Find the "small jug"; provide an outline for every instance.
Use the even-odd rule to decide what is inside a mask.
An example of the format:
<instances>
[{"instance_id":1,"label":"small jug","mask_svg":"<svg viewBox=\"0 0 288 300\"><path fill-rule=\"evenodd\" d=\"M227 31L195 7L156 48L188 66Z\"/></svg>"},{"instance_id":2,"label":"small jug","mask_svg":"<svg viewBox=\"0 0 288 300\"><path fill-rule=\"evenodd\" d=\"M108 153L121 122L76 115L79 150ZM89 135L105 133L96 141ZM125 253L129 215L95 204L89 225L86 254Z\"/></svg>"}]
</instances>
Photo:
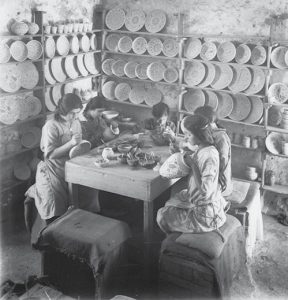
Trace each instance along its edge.
<instances>
[{"instance_id":1,"label":"small jug","mask_svg":"<svg viewBox=\"0 0 288 300\"><path fill-rule=\"evenodd\" d=\"M110 157L114 155L114 152L112 148L106 147L108 148L104 148L102 153L102 157L106 160L109 160Z\"/></svg>"}]
</instances>

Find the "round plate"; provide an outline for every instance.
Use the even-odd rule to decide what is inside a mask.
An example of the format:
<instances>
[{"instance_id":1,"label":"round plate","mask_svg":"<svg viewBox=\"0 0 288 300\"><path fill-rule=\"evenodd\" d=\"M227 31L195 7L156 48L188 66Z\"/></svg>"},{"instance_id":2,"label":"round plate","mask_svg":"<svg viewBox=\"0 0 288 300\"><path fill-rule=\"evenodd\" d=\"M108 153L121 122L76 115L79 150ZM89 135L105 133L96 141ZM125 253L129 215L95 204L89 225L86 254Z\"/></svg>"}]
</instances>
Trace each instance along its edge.
<instances>
[{"instance_id":1,"label":"round plate","mask_svg":"<svg viewBox=\"0 0 288 300\"><path fill-rule=\"evenodd\" d=\"M85 66L84 65L84 54L80 54L76 56L77 67L79 72L82 76L87 76L89 74Z\"/></svg>"},{"instance_id":2,"label":"round plate","mask_svg":"<svg viewBox=\"0 0 288 300\"><path fill-rule=\"evenodd\" d=\"M201 49L200 54L201 59L206 60L211 60L215 57L217 53L217 49L216 45L212 42L206 42L202 45Z\"/></svg>"},{"instance_id":3,"label":"round plate","mask_svg":"<svg viewBox=\"0 0 288 300\"><path fill-rule=\"evenodd\" d=\"M264 71L262 69L258 68L250 68L251 74L252 72L252 77L250 86L244 91L247 94L255 94L261 91L263 88L265 84L265 80L266 76Z\"/></svg>"},{"instance_id":4,"label":"round plate","mask_svg":"<svg viewBox=\"0 0 288 300\"><path fill-rule=\"evenodd\" d=\"M249 68L245 67L239 66L234 65L232 68L233 70L233 78L231 82L228 87L233 93L237 93L242 91L246 89L250 86L252 80L252 76Z\"/></svg>"},{"instance_id":5,"label":"round plate","mask_svg":"<svg viewBox=\"0 0 288 300\"><path fill-rule=\"evenodd\" d=\"M132 43L132 49L134 53L141 55L145 53L147 49L148 44L146 39L143 37L138 37L134 39Z\"/></svg>"},{"instance_id":6,"label":"round plate","mask_svg":"<svg viewBox=\"0 0 288 300\"><path fill-rule=\"evenodd\" d=\"M113 63L115 63L115 60L111 58L107 58L109 59L105 59L102 64L102 69L105 74L109 76L113 75L112 68Z\"/></svg>"},{"instance_id":7,"label":"round plate","mask_svg":"<svg viewBox=\"0 0 288 300\"><path fill-rule=\"evenodd\" d=\"M205 105L205 96L204 92L200 89L191 89L186 93L184 94L183 99L184 108L189 112L194 112L197 108Z\"/></svg>"},{"instance_id":8,"label":"round plate","mask_svg":"<svg viewBox=\"0 0 288 300\"><path fill-rule=\"evenodd\" d=\"M288 138L286 134L283 134L275 132L271 132L266 138L265 143L266 146L270 153L271 152L273 154L281 154L282 152L282 141L286 141L284 142L288 143Z\"/></svg>"},{"instance_id":9,"label":"round plate","mask_svg":"<svg viewBox=\"0 0 288 300\"><path fill-rule=\"evenodd\" d=\"M232 68L228 65L223 64L221 65L215 65L216 73L215 72L215 77L211 84L211 87L215 89L220 90L226 88L231 82L233 78L233 73Z\"/></svg>"},{"instance_id":10,"label":"round plate","mask_svg":"<svg viewBox=\"0 0 288 300\"><path fill-rule=\"evenodd\" d=\"M131 90L131 88L129 84L125 83L120 83L116 86L115 91L115 98L120 101L124 101L129 99L129 94Z\"/></svg>"},{"instance_id":11,"label":"round plate","mask_svg":"<svg viewBox=\"0 0 288 300\"><path fill-rule=\"evenodd\" d=\"M139 63L136 67L135 73L136 71L136 76L140 79L146 80L147 79L148 79L147 73L147 69L149 65L149 63L147 62L142 62L144 63Z\"/></svg>"},{"instance_id":12,"label":"round plate","mask_svg":"<svg viewBox=\"0 0 288 300\"><path fill-rule=\"evenodd\" d=\"M26 103L29 108L28 112L29 114L29 116L34 116L39 115L42 109L42 105L40 99L32 95L30 95L25 98Z\"/></svg>"},{"instance_id":13,"label":"round plate","mask_svg":"<svg viewBox=\"0 0 288 300\"><path fill-rule=\"evenodd\" d=\"M66 36L62 35L61 36L60 35L56 41L56 48L57 52L60 56L64 56L68 54L68 52L69 54L70 44Z\"/></svg>"},{"instance_id":14,"label":"round plate","mask_svg":"<svg viewBox=\"0 0 288 300\"><path fill-rule=\"evenodd\" d=\"M164 77L164 73L166 69L164 65L160 62L152 62L154 63L150 63L147 69L147 75L149 79L156 82L161 81Z\"/></svg>"},{"instance_id":15,"label":"round plate","mask_svg":"<svg viewBox=\"0 0 288 300\"><path fill-rule=\"evenodd\" d=\"M264 106L262 101L261 98L254 96L250 97L248 98L250 98L251 106L251 110L247 118L243 120L243 122L250 123L255 123L261 119L263 115Z\"/></svg>"},{"instance_id":16,"label":"round plate","mask_svg":"<svg viewBox=\"0 0 288 300\"><path fill-rule=\"evenodd\" d=\"M138 64L138 63L134 61L131 61L127 63L126 64L124 68L124 72L127 77L131 78L135 78L136 76L136 68Z\"/></svg>"},{"instance_id":17,"label":"round plate","mask_svg":"<svg viewBox=\"0 0 288 300\"><path fill-rule=\"evenodd\" d=\"M176 40L171 38L168 38L164 40L163 45L163 54L168 57L175 57L179 52L179 45Z\"/></svg>"},{"instance_id":18,"label":"round plate","mask_svg":"<svg viewBox=\"0 0 288 300\"><path fill-rule=\"evenodd\" d=\"M272 63L276 68L283 69L288 67L285 60L285 56L288 50L288 48L283 46L279 46L279 47L274 48L271 54L271 61Z\"/></svg>"},{"instance_id":19,"label":"round plate","mask_svg":"<svg viewBox=\"0 0 288 300\"><path fill-rule=\"evenodd\" d=\"M136 104L140 104L144 102L145 102L147 95L145 88L141 86L136 86L132 88L129 94L129 99L132 103Z\"/></svg>"},{"instance_id":20,"label":"round plate","mask_svg":"<svg viewBox=\"0 0 288 300\"><path fill-rule=\"evenodd\" d=\"M25 43L19 40L18 41L14 41L10 46L10 51L12 58L19 62L23 62L26 58L27 59L28 54L28 50Z\"/></svg>"},{"instance_id":21,"label":"round plate","mask_svg":"<svg viewBox=\"0 0 288 300\"><path fill-rule=\"evenodd\" d=\"M121 28L124 25L125 21L125 11L119 8L114 8L110 10L109 10L107 14L106 13L105 22L107 27L112 30L117 30Z\"/></svg>"},{"instance_id":22,"label":"round plate","mask_svg":"<svg viewBox=\"0 0 288 300\"><path fill-rule=\"evenodd\" d=\"M163 44L160 39L156 38L152 38L148 43L147 46L147 50L150 55L155 56L159 55L162 52L163 48Z\"/></svg>"},{"instance_id":23,"label":"round plate","mask_svg":"<svg viewBox=\"0 0 288 300\"><path fill-rule=\"evenodd\" d=\"M82 140L79 144L75 146L69 151L69 155L70 159L74 158L74 157L82 155L90 151L91 147L91 143L90 142L86 140Z\"/></svg>"},{"instance_id":24,"label":"round plate","mask_svg":"<svg viewBox=\"0 0 288 300\"><path fill-rule=\"evenodd\" d=\"M184 48L184 56L189 59L193 59L197 57L200 54L202 46L201 40L197 38L191 37L186 42Z\"/></svg>"},{"instance_id":25,"label":"round plate","mask_svg":"<svg viewBox=\"0 0 288 300\"><path fill-rule=\"evenodd\" d=\"M217 53L217 57L219 61L224 62L231 62L235 57L236 53L236 49L235 45L231 42L229 41L227 41L222 43L218 46Z\"/></svg>"},{"instance_id":26,"label":"round plate","mask_svg":"<svg viewBox=\"0 0 288 300\"><path fill-rule=\"evenodd\" d=\"M247 63L250 59L251 55L251 51L248 45L244 44L241 44L237 47L236 52L235 59L237 63L242 64L243 64Z\"/></svg>"},{"instance_id":27,"label":"round plate","mask_svg":"<svg viewBox=\"0 0 288 300\"><path fill-rule=\"evenodd\" d=\"M231 95L227 93L223 92L218 92L217 94L218 98L218 102L217 113L219 119L222 119L228 117L231 113L233 109L233 99Z\"/></svg>"},{"instance_id":28,"label":"round plate","mask_svg":"<svg viewBox=\"0 0 288 300\"><path fill-rule=\"evenodd\" d=\"M56 109L57 108L55 104L52 99L51 92L52 92L52 88L46 88L45 97L45 103L46 107L49 111L54 112Z\"/></svg>"},{"instance_id":29,"label":"round plate","mask_svg":"<svg viewBox=\"0 0 288 300\"><path fill-rule=\"evenodd\" d=\"M107 49L107 50L115 52L119 51L118 50L118 43L121 37L119 34L111 34L107 36L105 41L105 45Z\"/></svg>"},{"instance_id":30,"label":"round plate","mask_svg":"<svg viewBox=\"0 0 288 300\"><path fill-rule=\"evenodd\" d=\"M95 34L92 34L90 38L90 46L92 50L96 50L97 48L97 38Z\"/></svg>"},{"instance_id":31,"label":"round plate","mask_svg":"<svg viewBox=\"0 0 288 300\"><path fill-rule=\"evenodd\" d=\"M43 50L42 44L39 41L35 40L30 40L26 45L28 52L27 57L32 60L36 60L40 58L42 56Z\"/></svg>"},{"instance_id":32,"label":"round plate","mask_svg":"<svg viewBox=\"0 0 288 300\"><path fill-rule=\"evenodd\" d=\"M145 13L140 9L132 9L126 14L125 21L125 26L127 29L128 30L134 32L138 31L144 26L145 22Z\"/></svg>"},{"instance_id":33,"label":"round plate","mask_svg":"<svg viewBox=\"0 0 288 300\"><path fill-rule=\"evenodd\" d=\"M23 95L17 97L17 101L18 101L20 106L20 110L18 118L20 120L24 120L30 116L31 115L30 110L29 104L28 106L27 103L27 97L25 98L23 98Z\"/></svg>"},{"instance_id":34,"label":"round plate","mask_svg":"<svg viewBox=\"0 0 288 300\"><path fill-rule=\"evenodd\" d=\"M158 9L150 11L146 17L145 26L146 30L151 33L155 33L159 32L165 27L166 23L166 14L162 10Z\"/></svg>"},{"instance_id":35,"label":"round plate","mask_svg":"<svg viewBox=\"0 0 288 300\"><path fill-rule=\"evenodd\" d=\"M7 96L0 98L0 122L1 122L7 125L11 125L16 122L19 117L20 113L20 106L18 100L17 102L18 99L13 96Z\"/></svg>"},{"instance_id":36,"label":"round plate","mask_svg":"<svg viewBox=\"0 0 288 300\"><path fill-rule=\"evenodd\" d=\"M121 77L125 75L124 70L125 64L126 66L126 61L122 60L117 60L113 63L112 68L112 73L116 76Z\"/></svg>"},{"instance_id":37,"label":"round plate","mask_svg":"<svg viewBox=\"0 0 288 300\"><path fill-rule=\"evenodd\" d=\"M90 48L90 41L87 35L82 35L84 36L80 37L79 41L80 45L80 49L84 52L88 52Z\"/></svg>"},{"instance_id":38,"label":"round plate","mask_svg":"<svg viewBox=\"0 0 288 300\"><path fill-rule=\"evenodd\" d=\"M163 76L165 81L169 83L173 83L177 80L179 76L178 72L176 68L174 68L170 67L172 68L168 68L164 71L164 75Z\"/></svg>"},{"instance_id":39,"label":"round plate","mask_svg":"<svg viewBox=\"0 0 288 300\"><path fill-rule=\"evenodd\" d=\"M10 60L11 56L9 47L7 46L9 45L4 44L0 44L0 63L6 63Z\"/></svg>"},{"instance_id":40,"label":"round plate","mask_svg":"<svg viewBox=\"0 0 288 300\"><path fill-rule=\"evenodd\" d=\"M120 52L124 53L128 53L132 48L132 39L128 36L122 36L119 40L118 44L118 48Z\"/></svg>"},{"instance_id":41,"label":"round plate","mask_svg":"<svg viewBox=\"0 0 288 300\"><path fill-rule=\"evenodd\" d=\"M61 99L62 95L61 88L62 90L62 85L55 85L52 89L52 96L53 102L54 102L57 107L60 99Z\"/></svg>"},{"instance_id":42,"label":"round plate","mask_svg":"<svg viewBox=\"0 0 288 300\"><path fill-rule=\"evenodd\" d=\"M74 66L74 62L76 58L77 57L72 56L68 56L67 58L66 56L64 63L65 71L68 77L72 79L76 79L79 75Z\"/></svg>"},{"instance_id":43,"label":"round plate","mask_svg":"<svg viewBox=\"0 0 288 300\"><path fill-rule=\"evenodd\" d=\"M205 68L203 63L197 61L193 61L186 64L188 65L185 67L184 74L184 80L186 84L190 86L194 86L200 83L203 79L205 75Z\"/></svg>"},{"instance_id":44,"label":"round plate","mask_svg":"<svg viewBox=\"0 0 288 300\"><path fill-rule=\"evenodd\" d=\"M237 95L233 95L233 109L230 115L229 116L232 120L239 121L241 121L247 118L251 110L251 103L250 99L246 96L241 94L235 94Z\"/></svg>"},{"instance_id":45,"label":"round plate","mask_svg":"<svg viewBox=\"0 0 288 300\"><path fill-rule=\"evenodd\" d=\"M275 106L271 106L268 111L268 125L273 126L279 126L282 120L282 116L281 107Z\"/></svg>"},{"instance_id":46,"label":"round plate","mask_svg":"<svg viewBox=\"0 0 288 300\"><path fill-rule=\"evenodd\" d=\"M79 41L76 35L71 36L69 37L70 47L71 53L76 54L79 52L79 47L80 49L79 42Z\"/></svg>"},{"instance_id":47,"label":"round plate","mask_svg":"<svg viewBox=\"0 0 288 300\"><path fill-rule=\"evenodd\" d=\"M101 69L101 64L99 58L97 56L95 57L94 53L86 53L84 56L84 63L86 68L91 74L95 75L99 73Z\"/></svg>"},{"instance_id":48,"label":"round plate","mask_svg":"<svg viewBox=\"0 0 288 300\"><path fill-rule=\"evenodd\" d=\"M48 37L50 38L47 38L45 42L45 46L44 48L46 57L51 58L53 58L55 56L56 48L55 42L53 38L52 37Z\"/></svg>"},{"instance_id":49,"label":"round plate","mask_svg":"<svg viewBox=\"0 0 288 300\"><path fill-rule=\"evenodd\" d=\"M115 98L115 91L116 83L113 81L109 81L105 82L102 86L102 93L104 97L110 100L114 100Z\"/></svg>"},{"instance_id":50,"label":"round plate","mask_svg":"<svg viewBox=\"0 0 288 300\"><path fill-rule=\"evenodd\" d=\"M288 99L288 87L286 84L282 83L275 83L271 85L268 90L268 102L271 103L285 103Z\"/></svg>"},{"instance_id":51,"label":"round plate","mask_svg":"<svg viewBox=\"0 0 288 300\"><path fill-rule=\"evenodd\" d=\"M216 70L214 64L207 62L203 63L203 64L205 68L205 75L203 79L198 86L199 87L206 87L210 85L214 79L215 78Z\"/></svg>"},{"instance_id":52,"label":"round plate","mask_svg":"<svg viewBox=\"0 0 288 300\"><path fill-rule=\"evenodd\" d=\"M218 97L216 93L212 91L208 90L206 90L204 91L205 95L205 105L208 106L212 107L214 109L212 110L217 110L218 106Z\"/></svg>"},{"instance_id":53,"label":"round plate","mask_svg":"<svg viewBox=\"0 0 288 300\"><path fill-rule=\"evenodd\" d=\"M23 63L18 65L18 68L21 74L21 86L26 89L32 89L36 87L39 81L39 75L38 71L36 67L33 63L29 62L25 62Z\"/></svg>"},{"instance_id":54,"label":"round plate","mask_svg":"<svg viewBox=\"0 0 288 300\"><path fill-rule=\"evenodd\" d=\"M19 69L16 64L12 64L10 65L0 66L0 88L4 90L6 92L15 92L19 90L21 86L21 73Z\"/></svg>"},{"instance_id":55,"label":"round plate","mask_svg":"<svg viewBox=\"0 0 288 300\"><path fill-rule=\"evenodd\" d=\"M59 82L64 82L66 79L67 78L63 70L62 65L62 58L60 58L59 57L51 60L50 64L52 73L54 78Z\"/></svg>"},{"instance_id":56,"label":"round plate","mask_svg":"<svg viewBox=\"0 0 288 300\"><path fill-rule=\"evenodd\" d=\"M149 88L148 90L147 88L145 102L147 105L152 107L153 106L156 104L160 103L162 99L162 93L156 88Z\"/></svg>"},{"instance_id":57,"label":"round plate","mask_svg":"<svg viewBox=\"0 0 288 300\"><path fill-rule=\"evenodd\" d=\"M257 45L259 46L254 47L251 53L251 63L254 65L263 65L266 60L267 55L266 52L265 48L263 46Z\"/></svg>"}]
</instances>

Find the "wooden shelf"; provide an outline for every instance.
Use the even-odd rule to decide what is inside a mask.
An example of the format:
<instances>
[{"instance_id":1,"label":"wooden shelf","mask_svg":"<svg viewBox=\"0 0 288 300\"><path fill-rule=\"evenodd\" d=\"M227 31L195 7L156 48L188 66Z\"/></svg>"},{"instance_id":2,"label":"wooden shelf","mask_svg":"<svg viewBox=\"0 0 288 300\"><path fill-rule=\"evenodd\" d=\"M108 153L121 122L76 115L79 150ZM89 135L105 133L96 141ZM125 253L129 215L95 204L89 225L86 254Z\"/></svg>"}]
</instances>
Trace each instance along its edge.
<instances>
[{"instance_id":1,"label":"wooden shelf","mask_svg":"<svg viewBox=\"0 0 288 300\"><path fill-rule=\"evenodd\" d=\"M252 39L256 39L269 40L269 37L267 36L254 36L236 35L231 35L213 34L191 34L183 36L185 38L193 37L206 38L212 38L229 39L233 39L231 40L240 39L247 39L251 40Z\"/></svg>"},{"instance_id":2,"label":"wooden shelf","mask_svg":"<svg viewBox=\"0 0 288 300\"><path fill-rule=\"evenodd\" d=\"M3 156L0 156L0 161L3 161L14 157L24 153L29 152L32 150L38 149L40 145L38 143L38 145L31 148L28 148L22 149L19 151L13 153L7 154Z\"/></svg>"},{"instance_id":3,"label":"wooden shelf","mask_svg":"<svg viewBox=\"0 0 288 300\"><path fill-rule=\"evenodd\" d=\"M83 52L79 52L75 54L68 54L63 56L57 55L56 55L52 58L45 58L46 61L53 60L55 58L61 58L72 57L77 56L82 54L86 55L84 54L93 53L101 53L101 50L90 50L92 51Z\"/></svg>"},{"instance_id":4,"label":"wooden shelf","mask_svg":"<svg viewBox=\"0 0 288 300\"><path fill-rule=\"evenodd\" d=\"M288 159L288 155L280 154L274 154L267 151L266 155L271 156L275 156L280 157L286 159Z\"/></svg>"},{"instance_id":5,"label":"wooden shelf","mask_svg":"<svg viewBox=\"0 0 288 300\"><path fill-rule=\"evenodd\" d=\"M20 120L15 122L15 123L9 125L3 124L0 123L0 130L6 129L9 128L21 125L21 124L25 124L25 123L39 119L40 119L46 116L46 114L38 114L40 115L30 117L24 120Z\"/></svg>"},{"instance_id":6,"label":"wooden shelf","mask_svg":"<svg viewBox=\"0 0 288 300\"><path fill-rule=\"evenodd\" d=\"M110 102L112 102L120 104L133 106L137 107L141 107L145 108L152 109L152 107L145 104L136 104L126 101L121 101L114 99L116 100L110 100L106 98L105 97L105 101Z\"/></svg>"},{"instance_id":7,"label":"wooden shelf","mask_svg":"<svg viewBox=\"0 0 288 300\"><path fill-rule=\"evenodd\" d=\"M0 35L0 39L5 38L15 38L20 39L31 38L35 38L42 37L42 36L41 32L40 34L30 35L31 34L20 35L14 35L7 33L7 35L4 34Z\"/></svg>"},{"instance_id":8,"label":"wooden shelf","mask_svg":"<svg viewBox=\"0 0 288 300\"><path fill-rule=\"evenodd\" d=\"M245 178L238 177L232 176L232 179L244 181L243 182L255 183L256 182L260 184L261 183L257 180L253 180L255 181L252 180L249 180Z\"/></svg>"},{"instance_id":9,"label":"wooden shelf","mask_svg":"<svg viewBox=\"0 0 288 300\"><path fill-rule=\"evenodd\" d=\"M61 85L68 83L73 82L84 79L99 77L101 76L100 72L99 74L94 74L96 75L92 74L87 76L80 76L74 79L69 79L63 82L58 82L54 84L46 84L45 88L46 87L47 88L56 86Z\"/></svg>"},{"instance_id":10,"label":"wooden shelf","mask_svg":"<svg viewBox=\"0 0 288 300\"><path fill-rule=\"evenodd\" d=\"M104 53L108 53L111 54L127 56L142 57L146 58L153 59L175 60L179 60L180 58L176 56L174 57L169 57L160 55L156 56L152 56L148 54L142 54L130 53L125 53L113 51L105 50L103 50Z\"/></svg>"},{"instance_id":11,"label":"wooden shelf","mask_svg":"<svg viewBox=\"0 0 288 300\"><path fill-rule=\"evenodd\" d=\"M277 132L285 134L288 134L288 129L279 128L270 126L266 126L265 129L267 131Z\"/></svg>"},{"instance_id":12,"label":"wooden shelf","mask_svg":"<svg viewBox=\"0 0 288 300\"><path fill-rule=\"evenodd\" d=\"M99 32L103 32L102 31L101 29L93 29L95 30L84 32L68 33L64 33L48 34L44 33L44 36L47 37L62 36L69 36L80 35L91 34Z\"/></svg>"},{"instance_id":13,"label":"wooden shelf","mask_svg":"<svg viewBox=\"0 0 288 300\"><path fill-rule=\"evenodd\" d=\"M264 103L264 107L268 109L273 106L284 107L284 108L288 108L288 104L282 103L284 104L278 103Z\"/></svg>"},{"instance_id":14,"label":"wooden shelf","mask_svg":"<svg viewBox=\"0 0 288 300\"><path fill-rule=\"evenodd\" d=\"M240 124L246 126L258 128L260 128L264 130L264 125L256 124L252 123L251 125L251 123L247 123L239 121L237 121L229 119L219 119L219 121L227 122L231 123Z\"/></svg>"},{"instance_id":15,"label":"wooden shelf","mask_svg":"<svg viewBox=\"0 0 288 300\"><path fill-rule=\"evenodd\" d=\"M0 93L0 97L8 96L12 95L16 95L18 94L31 92L43 89L43 86L38 86L32 89L25 89L21 88L21 89L15 92L10 93L8 92L2 92Z\"/></svg>"},{"instance_id":16,"label":"wooden shelf","mask_svg":"<svg viewBox=\"0 0 288 300\"><path fill-rule=\"evenodd\" d=\"M262 151L260 150L262 149L258 148L244 147L244 146L236 144L231 144L232 147L246 150L255 151Z\"/></svg>"},{"instance_id":17,"label":"wooden shelf","mask_svg":"<svg viewBox=\"0 0 288 300\"><path fill-rule=\"evenodd\" d=\"M272 186L265 185L262 187L264 191L265 190L273 192L280 194L282 194L287 195L288 193L288 186L284 185L278 185L276 184Z\"/></svg>"},{"instance_id":18,"label":"wooden shelf","mask_svg":"<svg viewBox=\"0 0 288 300\"><path fill-rule=\"evenodd\" d=\"M162 37L181 38L183 37L175 34L163 33L152 33L144 31L130 32L132 31L122 30L117 30L103 29L104 32L113 33L115 33L126 34L139 36L140 35L148 35L149 37L153 36L154 38L155 36Z\"/></svg>"},{"instance_id":19,"label":"wooden shelf","mask_svg":"<svg viewBox=\"0 0 288 300\"><path fill-rule=\"evenodd\" d=\"M44 61L41 59L34 60L28 59L24 60L23 62L15 61L15 60L7 62L8 63L0 63L0 66L7 65L16 64L20 64L30 62L35 63Z\"/></svg>"}]
</instances>

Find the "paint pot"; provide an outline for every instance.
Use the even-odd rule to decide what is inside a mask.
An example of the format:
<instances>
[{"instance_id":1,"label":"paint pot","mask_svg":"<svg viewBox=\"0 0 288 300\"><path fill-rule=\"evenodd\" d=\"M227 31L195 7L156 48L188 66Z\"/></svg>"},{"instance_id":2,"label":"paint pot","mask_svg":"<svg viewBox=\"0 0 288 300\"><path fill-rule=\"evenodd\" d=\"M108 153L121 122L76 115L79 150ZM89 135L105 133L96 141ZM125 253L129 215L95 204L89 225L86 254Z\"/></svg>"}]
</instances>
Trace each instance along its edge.
<instances>
[{"instance_id":1,"label":"paint pot","mask_svg":"<svg viewBox=\"0 0 288 300\"><path fill-rule=\"evenodd\" d=\"M256 170L256 167L248 166L245 169L245 174L247 179L250 180L254 181L255 180L258 178L258 174Z\"/></svg>"}]
</instances>

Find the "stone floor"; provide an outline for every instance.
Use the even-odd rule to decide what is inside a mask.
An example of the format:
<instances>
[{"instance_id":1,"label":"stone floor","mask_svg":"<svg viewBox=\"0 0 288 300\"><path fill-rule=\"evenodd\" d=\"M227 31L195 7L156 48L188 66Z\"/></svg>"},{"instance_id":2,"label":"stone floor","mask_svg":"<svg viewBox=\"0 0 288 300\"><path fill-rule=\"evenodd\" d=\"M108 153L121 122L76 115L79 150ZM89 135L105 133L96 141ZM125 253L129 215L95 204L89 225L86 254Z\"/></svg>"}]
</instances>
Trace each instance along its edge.
<instances>
[{"instance_id":1,"label":"stone floor","mask_svg":"<svg viewBox=\"0 0 288 300\"><path fill-rule=\"evenodd\" d=\"M259 299L263 300L270 299L288 299L288 227L280 224L275 218L269 216L263 215L264 225L264 241L258 244L254 252L254 256L243 269L239 276L234 280L232 288L232 299ZM15 282L23 283L31 275L40 275L40 256L38 252L31 249L28 236L23 225L23 219L15 226L8 226L12 224L2 224L1 248L0 275L0 284L6 280L9 279ZM138 299L149 298L143 297L139 294L128 295Z\"/></svg>"}]
</instances>

